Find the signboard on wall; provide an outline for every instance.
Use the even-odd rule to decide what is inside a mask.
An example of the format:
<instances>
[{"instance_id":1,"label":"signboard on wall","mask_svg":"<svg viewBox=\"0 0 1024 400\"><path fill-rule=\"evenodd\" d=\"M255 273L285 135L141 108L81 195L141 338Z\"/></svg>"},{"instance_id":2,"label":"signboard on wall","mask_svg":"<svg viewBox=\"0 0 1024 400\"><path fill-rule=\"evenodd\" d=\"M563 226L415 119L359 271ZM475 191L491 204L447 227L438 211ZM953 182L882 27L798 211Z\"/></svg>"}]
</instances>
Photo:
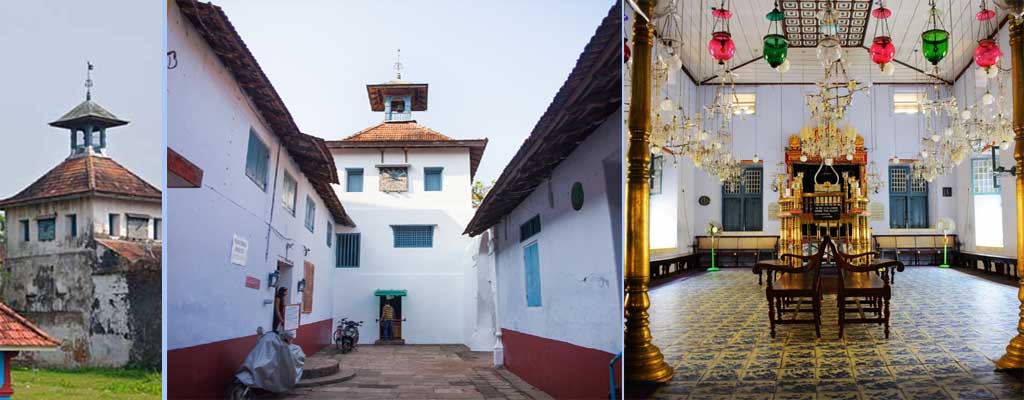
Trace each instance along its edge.
<instances>
[{"instance_id":1,"label":"signboard on wall","mask_svg":"<svg viewBox=\"0 0 1024 400\"><path fill-rule=\"evenodd\" d=\"M819 204L815 203L812 207L812 214L816 220L839 220L841 215L841 205L837 204Z\"/></svg>"},{"instance_id":2,"label":"signboard on wall","mask_svg":"<svg viewBox=\"0 0 1024 400\"><path fill-rule=\"evenodd\" d=\"M285 306L284 323L284 330L289 331L297 331L300 323L301 306L300 302L296 304L290 304Z\"/></svg>"},{"instance_id":3,"label":"signboard on wall","mask_svg":"<svg viewBox=\"0 0 1024 400\"><path fill-rule=\"evenodd\" d=\"M241 266L245 266L247 257L248 245L248 241L245 239L234 234L231 248L230 263Z\"/></svg>"},{"instance_id":4,"label":"signboard on wall","mask_svg":"<svg viewBox=\"0 0 1024 400\"><path fill-rule=\"evenodd\" d=\"M253 289L259 289L261 283L260 279L250 276L246 276L245 281L245 287Z\"/></svg>"},{"instance_id":5,"label":"signboard on wall","mask_svg":"<svg viewBox=\"0 0 1024 400\"><path fill-rule=\"evenodd\" d=\"M768 221L778 221L779 219L780 205L776 202L771 202L768 206Z\"/></svg>"},{"instance_id":6,"label":"signboard on wall","mask_svg":"<svg viewBox=\"0 0 1024 400\"><path fill-rule=\"evenodd\" d=\"M873 202L869 204L870 220L875 221L885 221L885 209L884 204L877 202Z\"/></svg>"}]
</instances>

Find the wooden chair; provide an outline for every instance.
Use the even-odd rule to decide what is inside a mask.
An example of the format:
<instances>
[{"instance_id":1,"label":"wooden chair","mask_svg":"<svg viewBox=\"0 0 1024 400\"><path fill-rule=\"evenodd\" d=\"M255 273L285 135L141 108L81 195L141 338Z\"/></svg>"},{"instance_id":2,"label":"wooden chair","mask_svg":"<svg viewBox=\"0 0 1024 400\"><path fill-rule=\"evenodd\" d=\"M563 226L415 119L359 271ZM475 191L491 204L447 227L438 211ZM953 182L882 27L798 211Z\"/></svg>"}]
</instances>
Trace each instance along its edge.
<instances>
[{"instance_id":1,"label":"wooden chair","mask_svg":"<svg viewBox=\"0 0 1024 400\"><path fill-rule=\"evenodd\" d=\"M890 278L898 271L903 272L904 264L898 260L877 258L877 254L873 252L852 255L841 252L834 245L830 243L840 275L837 286L837 299L839 330L839 338L843 337L845 325L855 323L873 323L884 324L885 330L885 337L889 338L890 303L891 295ZM861 318L846 318L847 313L859 313ZM856 262L862 258L864 262ZM869 314L875 315L870 318Z\"/></svg>"},{"instance_id":2,"label":"wooden chair","mask_svg":"<svg viewBox=\"0 0 1024 400\"><path fill-rule=\"evenodd\" d=\"M762 261L755 264L752 272L761 276L762 271L768 274L766 293L769 309L770 334L774 338L776 334L775 328L776 324L814 324L816 334L820 339L821 303L821 297L820 268L826 247L826 243L830 243L830 239L826 237L816 253L808 256L791 254L783 254L780 260ZM798 319L799 314L808 311L812 313L812 319ZM803 265L796 267L791 266L791 260L800 260ZM802 307L804 300L809 300L811 304L810 310ZM785 319L786 314L794 314L792 319Z\"/></svg>"}]
</instances>

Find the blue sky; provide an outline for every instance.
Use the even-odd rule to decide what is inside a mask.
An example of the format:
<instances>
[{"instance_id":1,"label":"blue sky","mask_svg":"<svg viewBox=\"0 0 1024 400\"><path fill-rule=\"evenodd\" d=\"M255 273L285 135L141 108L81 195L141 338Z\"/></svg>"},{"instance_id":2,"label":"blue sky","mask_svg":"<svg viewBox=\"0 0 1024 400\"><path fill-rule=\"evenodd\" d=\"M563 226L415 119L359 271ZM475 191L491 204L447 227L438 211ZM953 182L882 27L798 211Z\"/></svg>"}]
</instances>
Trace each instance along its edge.
<instances>
[{"instance_id":1,"label":"blue sky","mask_svg":"<svg viewBox=\"0 0 1024 400\"><path fill-rule=\"evenodd\" d=\"M222 7L285 102L302 131L330 140L342 138L383 120L382 114L370 112L365 85L393 79L396 48L401 48L404 80L430 84L428 111L413 114L418 122L457 139L489 138L489 143L476 178L487 181L497 178L550 103L613 2L602 0L549 1L291 1L213 0Z\"/></svg>"},{"instance_id":2,"label":"blue sky","mask_svg":"<svg viewBox=\"0 0 1024 400\"><path fill-rule=\"evenodd\" d=\"M129 125L108 130L108 154L155 186L162 187L163 131L162 77L165 59L163 48L165 5L163 1L66 0L3 2L0 6L0 14L9 16L0 27L0 92L0 117L3 121L3 143L0 150L0 198L9 197L26 187L69 155L69 131L47 125L84 100L86 60L95 64L93 99L119 117L130 121Z\"/></svg>"}]
</instances>

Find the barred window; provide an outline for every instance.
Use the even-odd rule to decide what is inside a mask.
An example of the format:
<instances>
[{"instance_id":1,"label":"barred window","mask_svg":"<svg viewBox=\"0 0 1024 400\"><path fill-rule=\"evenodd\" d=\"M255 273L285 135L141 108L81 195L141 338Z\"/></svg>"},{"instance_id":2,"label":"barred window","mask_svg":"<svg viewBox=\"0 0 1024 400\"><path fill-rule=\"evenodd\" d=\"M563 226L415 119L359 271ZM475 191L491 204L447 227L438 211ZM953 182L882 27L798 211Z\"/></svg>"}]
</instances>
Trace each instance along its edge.
<instances>
[{"instance_id":1,"label":"barred window","mask_svg":"<svg viewBox=\"0 0 1024 400\"><path fill-rule=\"evenodd\" d=\"M433 243L433 237L434 225L392 225L394 245L395 248L431 248Z\"/></svg>"},{"instance_id":2,"label":"barred window","mask_svg":"<svg viewBox=\"0 0 1024 400\"><path fill-rule=\"evenodd\" d=\"M980 158L972 160L971 176L972 178L972 189L974 194L996 194L1000 193L998 182L994 177L991 160Z\"/></svg>"},{"instance_id":3,"label":"barred window","mask_svg":"<svg viewBox=\"0 0 1024 400\"><path fill-rule=\"evenodd\" d=\"M891 191L896 192L907 192L907 186L908 170L904 168L891 168L890 171L890 183Z\"/></svg>"}]
</instances>

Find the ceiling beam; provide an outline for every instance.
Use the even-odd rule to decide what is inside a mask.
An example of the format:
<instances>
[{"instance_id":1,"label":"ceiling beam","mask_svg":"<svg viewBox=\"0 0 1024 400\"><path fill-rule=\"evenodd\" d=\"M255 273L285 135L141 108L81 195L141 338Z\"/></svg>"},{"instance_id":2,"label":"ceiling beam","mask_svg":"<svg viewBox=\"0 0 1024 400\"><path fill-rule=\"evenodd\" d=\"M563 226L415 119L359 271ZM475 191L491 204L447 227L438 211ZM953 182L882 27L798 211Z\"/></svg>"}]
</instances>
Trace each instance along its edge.
<instances>
[{"instance_id":1,"label":"ceiling beam","mask_svg":"<svg viewBox=\"0 0 1024 400\"><path fill-rule=\"evenodd\" d=\"M930 78L936 79L948 85L953 85L953 83L943 78L925 71L900 60L894 57L892 61L906 68L913 70ZM870 49L866 47L861 47L865 50L870 52Z\"/></svg>"},{"instance_id":2,"label":"ceiling beam","mask_svg":"<svg viewBox=\"0 0 1024 400\"><path fill-rule=\"evenodd\" d=\"M759 60L763 58L763 56L758 56L734 67L727 70L731 72L741 69L741 68ZM705 79L701 81L698 85L699 86L706 84L715 79L720 77L720 75L716 74L712 76Z\"/></svg>"}]
</instances>

